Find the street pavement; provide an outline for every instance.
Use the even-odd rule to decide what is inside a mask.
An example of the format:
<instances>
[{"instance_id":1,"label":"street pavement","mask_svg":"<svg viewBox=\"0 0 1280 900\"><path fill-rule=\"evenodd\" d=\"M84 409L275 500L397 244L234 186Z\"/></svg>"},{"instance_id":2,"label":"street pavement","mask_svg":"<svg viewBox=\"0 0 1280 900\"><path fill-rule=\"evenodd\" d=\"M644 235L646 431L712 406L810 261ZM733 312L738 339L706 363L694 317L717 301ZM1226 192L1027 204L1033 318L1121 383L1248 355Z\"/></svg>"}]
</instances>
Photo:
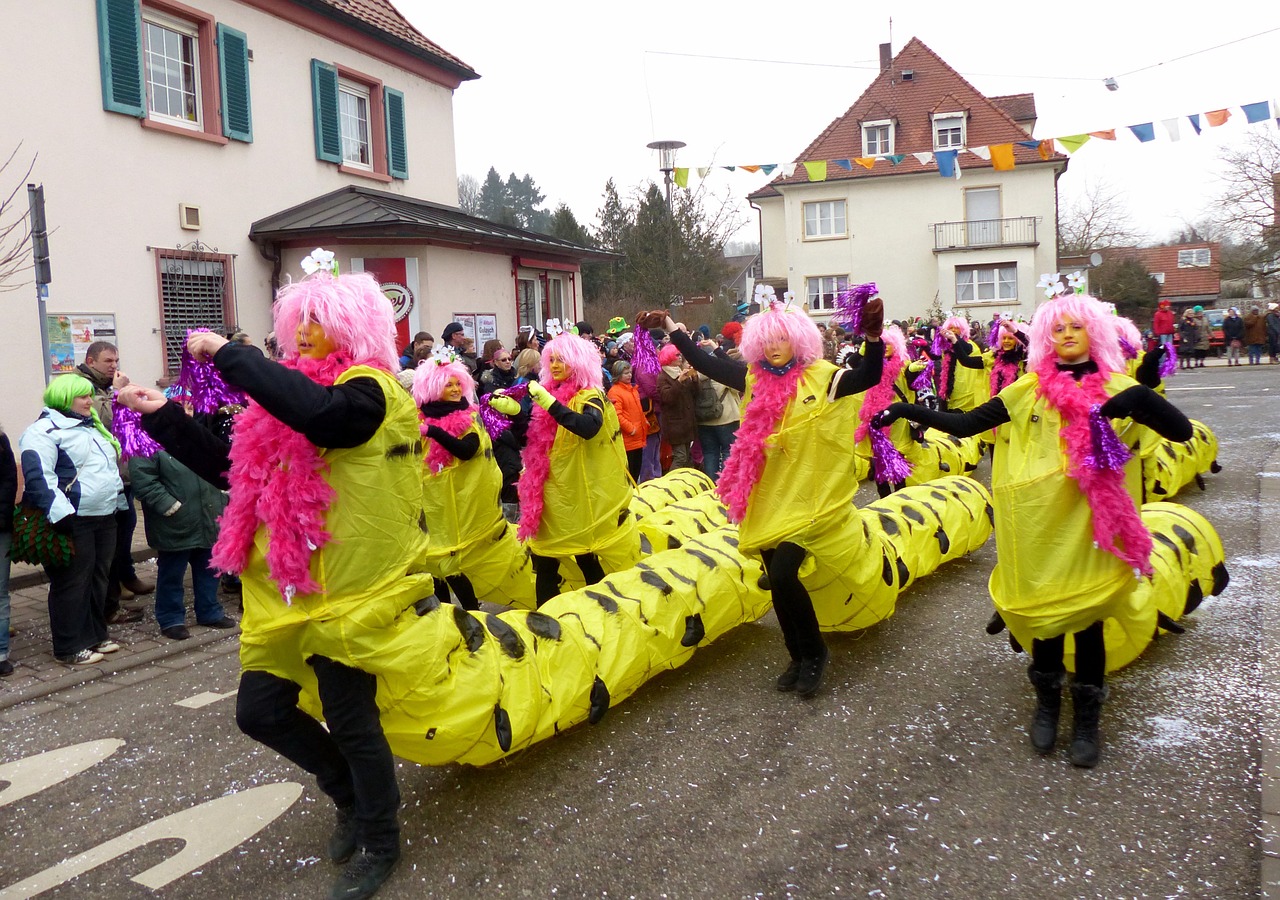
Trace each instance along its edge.
<instances>
[{"instance_id":1,"label":"street pavement","mask_svg":"<svg viewBox=\"0 0 1280 900\"><path fill-rule=\"evenodd\" d=\"M1224 470L1178 497L1213 521L1225 544L1232 585L1185 620L1186 634L1162 636L1138 662L1111 677L1112 696L1103 711L1104 759L1096 770L1074 769L1062 749L1043 759L1027 747L1026 726L1033 704L1023 658L982 629L991 608L984 584L996 557L993 543L914 585L891 619L861 634L831 636L832 662L822 693L808 702L771 688L785 657L772 613L699 651L686 666L652 680L595 726L583 725L493 767L399 765L405 850L401 866L379 897L1036 897L1280 897L1279 653L1280 367L1210 367L1170 379L1169 398L1216 431ZM48 660L41 588L27 584L15 596L17 674L0 685L0 801L7 839L0 841L0 898L35 896L183 897L325 897L336 868L322 858L332 814L310 779L235 729L236 640L203 628L191 642L165 642L150 620L121 632L127 646L106 665L73 671Z\"/></svg>"}]
</instances>

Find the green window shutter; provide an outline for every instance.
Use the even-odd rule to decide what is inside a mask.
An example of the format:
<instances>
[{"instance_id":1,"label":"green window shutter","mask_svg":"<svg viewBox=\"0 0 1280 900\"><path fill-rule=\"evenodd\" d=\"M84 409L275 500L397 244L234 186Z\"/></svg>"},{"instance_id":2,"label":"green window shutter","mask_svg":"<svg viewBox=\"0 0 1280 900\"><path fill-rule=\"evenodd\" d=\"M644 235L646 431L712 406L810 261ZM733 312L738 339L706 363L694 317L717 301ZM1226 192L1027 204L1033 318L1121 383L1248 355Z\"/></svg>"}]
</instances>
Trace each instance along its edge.
<instances>
[{"instance_id":1,"label":"green window shutter","mask_svg":"<svg viewBox=\"0 0 1280 900\"><path fill-rule=\"evenodd\" d=\"M145 107L140 6L139 0L96 0L99 40L101 77L104 110L140 117L145 116Z\"/></svg>"},{"instance_id":2,"label":"green window shutter","mask_svg":"<svg viewBox=\"0 0 1280 900\"><path fill-rule=\"evenodd\" d=\"M221 76L220 80L223 135L234 140L252 142L252 126L247 38L244 33L218 23L217 30L218 56Z\"/></svg>"},{"instance_id":3,"label":"green window shutter","mask_svg":"<svg viewBox=\"0 0 1280 900\"><path fill-rule=\"evenodd\" d=\"M386 123L386 139L388 171L393 178L405 179L408 177L407 166L407 149L404 94L391 88L384 88L384 104Z\"/></svg>"},{"instance_id":4,"label":"green window shutter","mask_svg":"<svg viewBox=\"0 0 1280 900\"><path fill-rule=\"evenodd\" d=\"M319 160L342 164L341 134L339 125L338 74L336 67L313 58L312 66L313 110L316 156Z\"/></svg>"}]
</instances>

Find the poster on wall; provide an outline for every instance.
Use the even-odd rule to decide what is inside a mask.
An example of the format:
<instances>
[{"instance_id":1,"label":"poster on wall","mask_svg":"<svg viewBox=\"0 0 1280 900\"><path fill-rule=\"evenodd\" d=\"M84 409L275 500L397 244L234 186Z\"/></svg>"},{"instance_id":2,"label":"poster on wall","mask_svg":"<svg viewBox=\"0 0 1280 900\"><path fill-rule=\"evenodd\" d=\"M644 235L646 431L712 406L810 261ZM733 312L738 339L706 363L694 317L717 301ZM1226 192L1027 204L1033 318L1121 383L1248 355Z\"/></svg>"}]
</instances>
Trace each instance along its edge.
<instances>
[{"instance_id":1,"label":"poster on wall","mask_svg":"<svg viewBox=\"0 0 1280 900\"><path fill-rule=\"evenodd\" d=\"M497 314L469 313L454 313L451 320L463 326L464 334L475 343L475 351L478 353L482 351L485 342L497 338Z\"/></svg>"},{"instance_id":2,"label":"poster on wall","mask_svg":"<svg viewBox=\"0 0 1280 900\"><path fill-rule=\"evenodd\" d=\"M71 314L50 314L46 316L50 353L49 365L51 374L71 372L84 361L88 347L96 341L107 341L113 344L117 343L115 316L111 314L96 314L75 313Z\"/></svg>"},{"instance_id":3,"label":"poster on wall","mask_svg":"<svg viewBox=\"0 0 1280 900\"><path fill-rule=\"evenodd\" d=\"M396 346L398 350L408 346L414 333L421 330L417 296L418 274L418 260L414 258L352 258L352 271L369 273L377 279L381 289L391 303L395 313L396 331Z\"/></svg>"}]
</instances>

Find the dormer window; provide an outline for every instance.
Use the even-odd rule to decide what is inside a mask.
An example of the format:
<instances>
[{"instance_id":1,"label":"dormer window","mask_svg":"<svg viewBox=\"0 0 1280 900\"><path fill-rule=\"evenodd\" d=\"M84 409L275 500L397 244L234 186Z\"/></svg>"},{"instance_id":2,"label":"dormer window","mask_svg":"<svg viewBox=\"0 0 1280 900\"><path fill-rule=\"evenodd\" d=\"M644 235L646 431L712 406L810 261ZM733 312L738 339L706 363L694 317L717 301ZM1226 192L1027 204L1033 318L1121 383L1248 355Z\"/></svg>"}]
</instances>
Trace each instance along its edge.
<instances>
[{"instance_id":1,"label":"dormer window","mask_svg":"<svg viewBox=\"0 0 1280 900\"><path fill-rule=\"evenodd\" d=\"M933 114L933 142L934 150L958 149L966 146L965 123L965 114L960 112Z\"/></svg>"},{"instance_id":2,"label":"dormer window","mask_svg":"<svg viewBox=\"0 0 1280 900\"><path fill-rule=\"evenodd\" d=\"M893 122L889 119L862 123L862 144L864 157L871 157L884 156L893 154L894 134Z\"/></svg>"}]
</instances>

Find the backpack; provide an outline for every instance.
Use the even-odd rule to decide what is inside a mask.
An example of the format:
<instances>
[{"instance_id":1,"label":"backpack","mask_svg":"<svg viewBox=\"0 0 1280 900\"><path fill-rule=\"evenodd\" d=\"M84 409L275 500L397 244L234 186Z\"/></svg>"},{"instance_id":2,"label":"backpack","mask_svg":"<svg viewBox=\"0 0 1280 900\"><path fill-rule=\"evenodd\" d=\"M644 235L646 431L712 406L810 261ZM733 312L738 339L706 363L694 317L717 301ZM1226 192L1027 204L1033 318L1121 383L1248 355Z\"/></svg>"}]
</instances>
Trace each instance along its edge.
<instances>
[{"instance_id":1,"label":"backpack","mask_svg":"<svg viewBox=\"0 0 1280 900\"><path fill-rule=\"evenodd\" d=\"M717 419L723 415L723 400L728 387L718 390L718 385L709 378L700 378L699 387L695 402L695 419L699 422L708 422Z\"/></svg>"}]
</instances>

